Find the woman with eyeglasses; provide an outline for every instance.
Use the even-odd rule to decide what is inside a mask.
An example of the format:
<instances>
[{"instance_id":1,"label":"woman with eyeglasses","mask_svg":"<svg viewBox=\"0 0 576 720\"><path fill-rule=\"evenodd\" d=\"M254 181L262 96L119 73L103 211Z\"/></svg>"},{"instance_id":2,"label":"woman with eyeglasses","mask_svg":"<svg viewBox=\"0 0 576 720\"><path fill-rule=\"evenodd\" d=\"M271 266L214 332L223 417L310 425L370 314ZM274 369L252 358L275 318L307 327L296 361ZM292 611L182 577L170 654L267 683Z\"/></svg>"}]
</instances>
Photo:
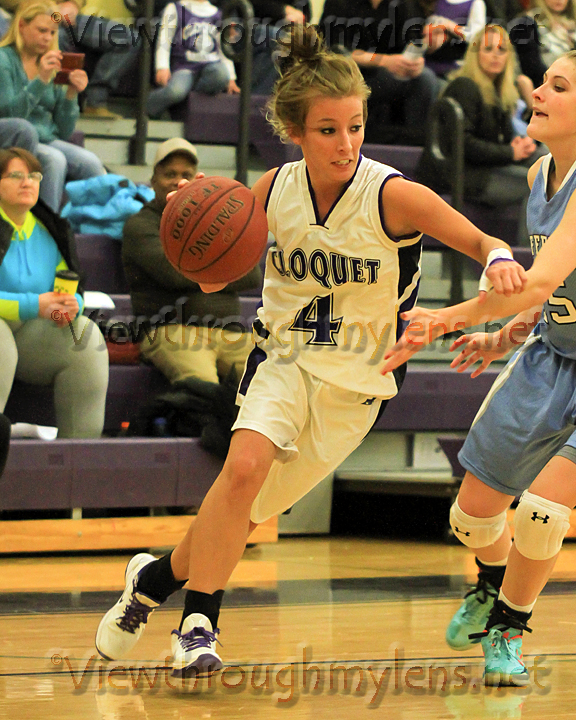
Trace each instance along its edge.
<instances>
[{"instance_id":1,"label":"woman with eyeglasses","mask_svg":"<svg viewBox=\"0 0 576 720\"><path fill-rule=\"evenodd\" d=\"M0 368L0 413L4 410L15 378L34 385L53 385L58 437L98 437L102 433L108 377L108 355L103 338L97 325L81 314L83 302L81 289L73 295L53 291L56 272L66 270L79 273L73 233L68 223L50 210L38 197L42 176L40 162L27 151L19 148L0 150L0 347L3 353Z\"/></svg>"},{"instance_id":2,"label":"woman with eyeglasses","mask_svg":"<svg viewBox=\"0 0 576 720\"><path fill-rule=\"evenodd\" d=\"M25 118L38 130L39 142L37 154L52 182L42 187L42 197L56 213L60 207L65 181L85 179L107 173L101 161L94 153L67 141L74 129L79 113L78 94L86 88L88 79L84 70L77 69L70 72L66 84L55 84L55 77L61 66L62 53L58 49L58 23L53 19L59 17L58 8L51 0L28 0L20 4L7 33L0 43L0 117Z\"/></svg>"}]
</instances>

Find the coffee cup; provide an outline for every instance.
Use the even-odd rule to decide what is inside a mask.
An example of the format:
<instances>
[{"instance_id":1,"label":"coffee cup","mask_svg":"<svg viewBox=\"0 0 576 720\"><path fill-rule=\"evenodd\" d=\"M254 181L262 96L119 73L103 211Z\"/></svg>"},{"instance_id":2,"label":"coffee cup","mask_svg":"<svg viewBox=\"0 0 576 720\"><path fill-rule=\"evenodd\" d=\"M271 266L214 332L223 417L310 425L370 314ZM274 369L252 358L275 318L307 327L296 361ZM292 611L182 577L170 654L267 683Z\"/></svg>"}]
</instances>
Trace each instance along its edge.
<instances>
[{"instance_id":1,"label":"coffee cup","mask_svg":"<svg viewBox=\"0 0 576 720\"><path fill-rule=\"evenodd\" d=\"M69 270L61 270L56 273L54 284L54 292L64 294L75 295L78 287L79 280L79 276L76 272Z\"/></svg>"}]
</instances>

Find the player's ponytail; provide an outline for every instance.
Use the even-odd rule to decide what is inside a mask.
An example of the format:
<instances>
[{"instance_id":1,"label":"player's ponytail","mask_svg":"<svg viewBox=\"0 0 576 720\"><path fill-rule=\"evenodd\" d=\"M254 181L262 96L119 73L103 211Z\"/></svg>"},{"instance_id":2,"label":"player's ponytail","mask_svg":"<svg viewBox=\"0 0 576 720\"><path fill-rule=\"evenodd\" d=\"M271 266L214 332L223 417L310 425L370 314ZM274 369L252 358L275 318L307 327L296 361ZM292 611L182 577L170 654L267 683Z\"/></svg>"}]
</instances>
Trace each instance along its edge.
<instances>
[{"instance_id":1,"label":"player's ponytail","mask_svg":"<svg viewBox=\"0 0 576 720\"><path fill-rule=\"evenodd\" d=\"M327 49L314 26L291 24L289 32L279 39L280 48L277 59L280 75L267 106L267 116L275 131L283 140L288 141L291 130L302 134L311 99L320 96L339 98L357 96L361 97L364 107L364 121L367 115L367 99L370 92L355 61L350 57L334 53Z\"/></svg>"}]
</instances>

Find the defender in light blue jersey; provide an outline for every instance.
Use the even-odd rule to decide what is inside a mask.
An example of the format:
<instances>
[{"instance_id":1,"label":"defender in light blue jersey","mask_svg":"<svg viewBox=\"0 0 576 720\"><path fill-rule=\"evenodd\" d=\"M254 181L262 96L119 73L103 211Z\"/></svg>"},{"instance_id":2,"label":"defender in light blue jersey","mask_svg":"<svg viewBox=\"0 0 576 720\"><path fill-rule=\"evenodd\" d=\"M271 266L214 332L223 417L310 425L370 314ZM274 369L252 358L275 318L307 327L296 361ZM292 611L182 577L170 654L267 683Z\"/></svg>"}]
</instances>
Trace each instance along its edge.
<instances>
[{"instance_id":1,"label":"defender in light blue jersey","mask_svg":"<svg viewBox=\"0 0 576 720\"><path fill-rule=\"evenodd\" d=\"M530 678L522 660L522 636L539 593L550 576L570 523L570 514L576 503L576 56L574 50L554 62L544 77L544 84L533 92L534 108L528 131L531 137L546 144L552 153L532 166L527 177L531 186L527 218L534 259L523 294L505 300L491 293L483 307L475 300L437 311L416 308L402 316L412 324L389 354L383 372L392 370L439 334L518 313L499 333L465 335L451 346L462 350L452 363L460 372L478 361L482 362L471 377L480 374L489 364L526 340L502 371L480 409L459 457L467 472L450 517L454 534L475 552L480 571L477 586L468 595L447 629L447 641L454 649L464 649L481 640L485 656L485 684L490 685L526 685ZM505 514L514 497L523 493L515 515L515 542L513 547Z\"/></svg>"}]
</instances>

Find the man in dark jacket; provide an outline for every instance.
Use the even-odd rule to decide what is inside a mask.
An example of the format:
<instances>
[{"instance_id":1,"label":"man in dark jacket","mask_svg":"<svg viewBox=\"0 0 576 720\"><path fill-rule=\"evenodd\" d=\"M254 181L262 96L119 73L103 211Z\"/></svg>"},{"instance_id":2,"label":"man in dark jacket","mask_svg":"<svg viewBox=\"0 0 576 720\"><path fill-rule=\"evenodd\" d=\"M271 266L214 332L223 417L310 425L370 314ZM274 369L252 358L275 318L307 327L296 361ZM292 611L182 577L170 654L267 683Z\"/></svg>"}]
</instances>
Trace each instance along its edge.
<instances>
[{"instance_id":1,"label":"man in dark jacket","mask_svg":"<svg viewBox=\"0 0 576 720\"><path fill-rule=\"evenodd\" d=\"M439 82L433 71L425 67L421 39L423 21L409 17L406 3L399 0L326 0L319 25L329 47L338 46L351 54L358 64L372 92L369 100L369 116L366 137L367 142L409 144L423 144L428 112L439 91ZM419 44L411 44L413 39Z\"/></svg>"},{"instance_id":2,"label":"man in dark jacket","mask_svg":"<svg viewBox=\"0 0 576 720\"><path fill-rule=\"evenodd\" d=\"M198 285L176 271L165 257L160 239L160 222L168 193L177 189L180 179L192 180L197 173L198 161L195 147L179 137L164 142L157 150L151 183L156 197L126 222L124 227L123 260L134 311L140 327L140 346L143 357L151 362L173 383L192 378L216 384L234 368L240 379L246 358L252 347L250 329L242 322L238 293L258 286L261 281L261 271L258 265L249 274L216 293L204 294Z\"/></svg>"}]
</instances>

